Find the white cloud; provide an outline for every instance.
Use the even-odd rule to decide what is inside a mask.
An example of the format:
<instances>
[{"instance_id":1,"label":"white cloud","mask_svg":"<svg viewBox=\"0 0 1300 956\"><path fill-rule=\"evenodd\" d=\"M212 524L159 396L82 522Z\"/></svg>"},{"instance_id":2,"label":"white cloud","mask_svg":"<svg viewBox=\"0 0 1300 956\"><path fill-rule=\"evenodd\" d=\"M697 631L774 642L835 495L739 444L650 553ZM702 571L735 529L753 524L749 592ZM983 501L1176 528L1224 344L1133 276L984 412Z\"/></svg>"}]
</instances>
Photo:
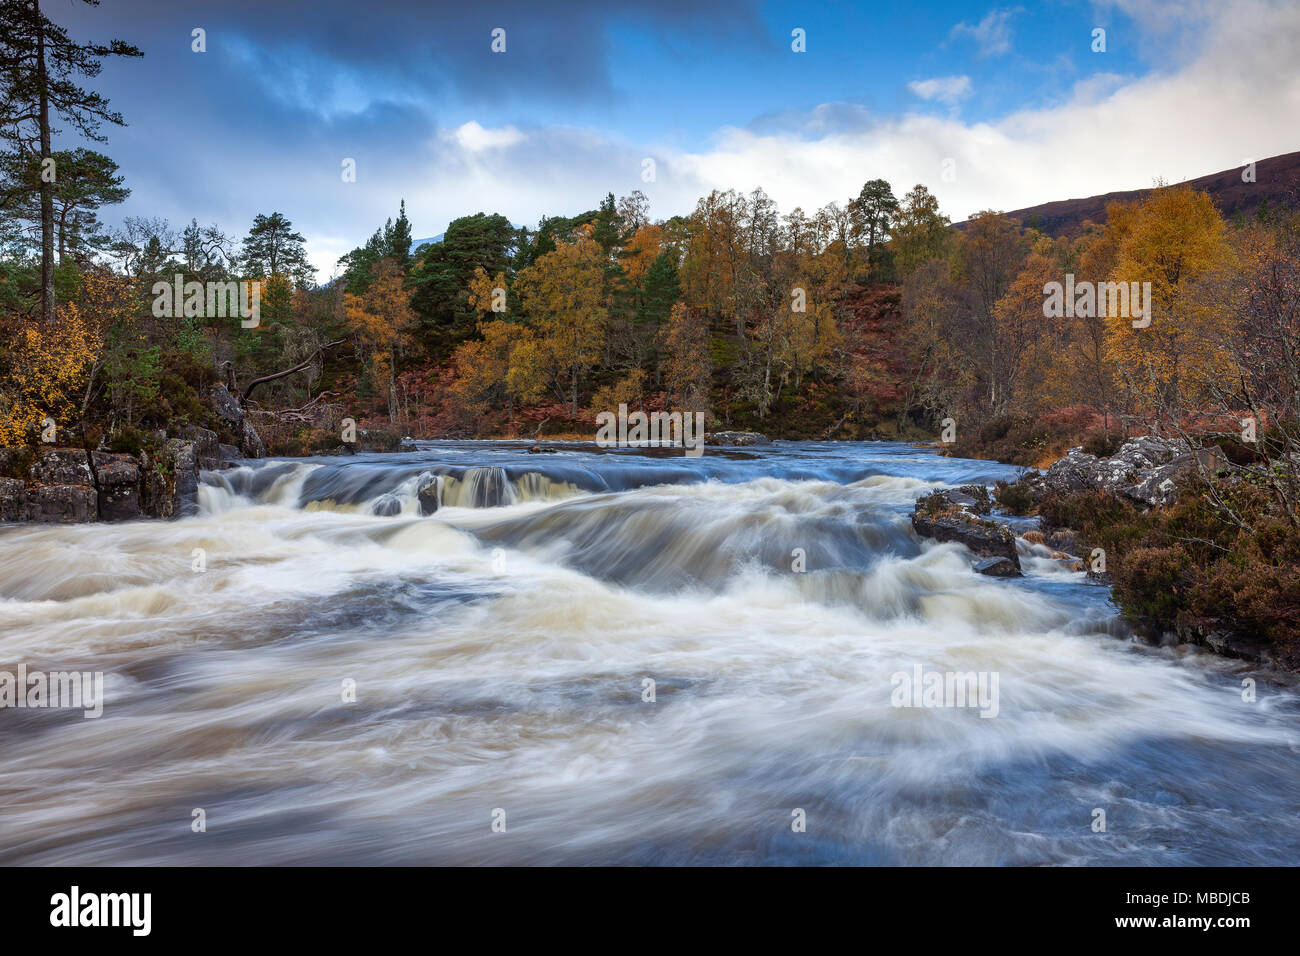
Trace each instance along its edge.
<instances>
[{"instance_id":1,"label":"white cloud","mask_svg":"<svg viewBox=\"0 0 1300 956\"><path fill-rule=\"evenodd\" d=\"M481 210L501 212L517 223L534 224L542 214L571 214L594 207L607 190L621 196L641 188L650 199L655 218L687 213L712 188L749 190L760 185L787 211L799 204L807 211L856 195L865 180L883 176L899 195L919 182L930 187L954 221L985 208L1008 210L1054 200L1150 186L1155 177L1176 182L1300 148L1300 73L1293 68L1300 50L1300 3L1239 0L1225 5L1207 27L1198 53L1178 68L1137 78L1100 74L1080 82L1067 102L1055 107L1020 111L996 122L966 122L956 117L913 115L884 119L832 103L811 110L802 124L783 116L782 129L719 129L708 149L686 151L668 146L620 141L590 130L563 126L523 131L481 130L435 140L432 153L412 153L410 167L387 178L376 195L358 194L345 219L336 205L294 219L307 236L337 236L344 225L360 221L355 235L369 234L374 208L393 208L404 194L418 236L440 233L452 218ZM643 157L656 159L656 181L641 179ZM956 181L943 181L942 163L955 160ZM852 116L853 122L823 123L826 116Z\"/></svg>"},{"instance_id":2,"label":"white cloud","mask_svg":"<svg viewBox=\"0 0 1300 956\"><path fill-rule=\"evenodd\" d=\"M911 92L922 99L935 100L951 105L970 94L972 84L968 75L937 77L909 82L908 87Z\"/></svg>"},{"instance_id":3,"label":"white cloud","mask_svg":"<svg viewBox=\"0 0 1300 956\"><path fill-rule=\"evenodd\" d=\"M524 135L511 125L497 129L487 129L475 121L470 121L449 132L444 130L443 135L453 140L470 153L513 146L524 141Z\"/></svg>"},{"instance_id":4,"label":"white cloud","mask_svg":"<svg viewBox=\"0 0 1300 956\"><path fill-rule=\"evenodd\" d=\"M994 56L1009 52L1011 48L1011 33L1010 20L1016 11L1011 9L996 9L991 11L976 24L972 25L964 22L957 24L952 30L950 36L954 38L969 35L976 44L981 56Z\"/></svg>"}]
</instances>

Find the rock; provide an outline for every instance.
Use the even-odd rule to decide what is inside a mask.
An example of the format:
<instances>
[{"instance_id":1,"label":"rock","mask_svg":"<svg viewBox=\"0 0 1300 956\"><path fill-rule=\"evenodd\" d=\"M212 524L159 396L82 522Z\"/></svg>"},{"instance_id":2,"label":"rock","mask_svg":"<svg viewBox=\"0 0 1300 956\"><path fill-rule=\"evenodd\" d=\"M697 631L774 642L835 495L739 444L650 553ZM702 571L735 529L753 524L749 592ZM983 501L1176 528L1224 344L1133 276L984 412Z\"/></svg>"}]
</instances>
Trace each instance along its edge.
<instances>
[{"instance_id":1,"label":"rock","mask_svg":"<svg viewBox=\"0 0 1300 956\"><path fill-rule=\"evenodd\" d=\"M157 469L163 476L170 476L170 483L159 488L161 494L154 504L158 510L157 517L180 517L195 514L198 509L197 499L199 466L195 443L178 439L170 439L165 444Z\"/></svg>"},{"instance_id":2,"label":"rock","mask_svg":"<svg viewBox=\"0 0 1300 956\"><path fill-rule=\"evenodd\" d=\"M27 509L26 483L20 479L14 478L0 478L0 521L23 521L27 519Z\"/></svg>"},{"instance_id":3,"label":"rock","mask_svg":"<svg viewBox=\"0 0 1300 956\"><path fill-rule=\"evenodd\" d=\"M434 514L438 510L439 504L441 478L431 475L421 481L417 491L417 496L421 515L426 516Z\"/></svg>"},{"instance_id":4,"label":"rock","mask_svg":"<svg viewBox=\"0 0 1300 956\"><path fill-rule=\"evenodd\" d=\"M557 450L552 448L547 448L540 445L533 445L528 450L528 454L534 454L557 453Z\"/></svg>"},{"instance_id":5,"label":"rock","mask_svg":"<svg viewBox=\"0 0 1300 956\"><path fill-rule=\"evenodd\" d=\"M1227 466L1227 458L1217 445L1176 456L1166 463L1151 470L1142 481L1124 490L1125 495L1149 506L1165 506L1171 503L1177 495L1177 479L1189 475L1213 475Z\"/></svg>"},{"instance_id":6,"label":"rock","mask_svg":"<svg viewBox=\"0 0 1300 956\"><path fill-rule=\"evenodd\" d=\"M94 478L86 450L77 448L41 448L31 470L31 476L38 483L50 485L82 485L94 487Z\"/></svg>"},{"instance_id":7,"label":"rock","mask_svg":"<svg viewBox=\"0 0 1300 956\"><path fill-rule=\"evenodd\" d=\"M982 519L963 508L957 501L964 496L952 491L941 491L918 499L911 518L913 528L918 535L943 542L960 543L983 558L1005 558L1019 574L1020 566L1015 536L1010 529Z\"/></svg>"},{"instance_id":8,"label":"rock","mask_svg":"<svg viewBox=\"0 0 1300 956\"><path fill-rule=\"evenodd\" d=\"M236 437L241 455L245 458L265 458L266 452L264 443L245 415L242 409L223 383L211 386L209 397L210 402L215 411L227 424Z\"/></svg>"},{"instance_id":9,"label":"rock","mask_svg":"<svg viewBox=\"0 0 1300 956\"><path fill-rule=\"evenodd\" d=\"M192 426L185 426L177 432L178 437L195 444L195 457L200 470L216 470L228 467L228 462L224 455L216 433L208 429Z\"/></svg>"},{"instance_id":10,"label":"rock","mask_svg":"<svg viewBox=\"0 0 1300 956\"><path fill-rule=\"evenodd\" d=\"M371 452L393 452L401 450L402 444L400 437L395 433L380 429L358 429L354 451Z\"/></svg>"},{"instance_id":11,"label":"rock","mask_svg":"<svg viewBox=\"0 0 1300 956\"><path fill-rule=\"evenodd\" d=\"M378 516L394 516L400 514L402 509L402 502L395 495L385 495L376 500L371 507L371 514Z\"/></svg>"},{"instance_id":12,"label":"rock","mask_svg":"<svg viewBox=\"0 0 1300 956\"><path fill-rule=\"evenodd\" d=\"M100 520L109 521L138 519L144 516L141 509L140 490L140 469L137 459L131 455L94 452L93 459L97 490L98 516Z\"/></svg>"},{"instance_id":13,"label":"rock","mask_svg":"<svg viewBox=\"0 0 1300 956\"><path fill-rule=\"evenodd\" d=\"M764 443L768 443L769 439L762 433L738 431L723 431L705 434L705 445L724 446L746 446Z\"/></svg>"},{"instance_id":14,"label":"rock","mask_svg":"<svg viewBox=\"0 0 1300 956\"><path fill-rule=\"evenodd\" d=\"M223 443L218 445L221 458L225 461L227 465L232 465L236 464L242 460L242 455L237 447Z\"/></svg>"},{"instance_id":15,"label":"rock","mask_svg":"<svg viewBox=\"0 0 1300 956\"><path fill-rule=\"evenodd\" d=\"M989 557L975 564L973 570L977 573L997 577L1013 577L1022 576L1019 566L1006 557Z\"/></svg>"},{"instance_id":16,"label":"rock","mask_svg":"<svg viewBox=\"0 0 1300 956\"><path fill-rule=\"evenodd\" d=\"M1116 454L1108 458L1100 458L1084 452L1081 447L1071 448L1065 457L1052 464L1035 483L1042 489L1067 493L1086 490L1101 490L1119 493L1136 482L1144 481L1149 472L1190 451L1188 444L1183 439L1166 439L1155 436L1142 436L1125 442Z\"/></svg>"},{"instance_id":17,"label":"rock","mask_svg":"<svg viewBox=\"0 0 1300 956\"><path fill-rule=\"evenodd\" d=\"M32 486L27 491L27 518L32 521L54 523L71 523L93 521L97 516L97 496L94 488L84 484L47 484Z\"/></svg>"}]
</instances>

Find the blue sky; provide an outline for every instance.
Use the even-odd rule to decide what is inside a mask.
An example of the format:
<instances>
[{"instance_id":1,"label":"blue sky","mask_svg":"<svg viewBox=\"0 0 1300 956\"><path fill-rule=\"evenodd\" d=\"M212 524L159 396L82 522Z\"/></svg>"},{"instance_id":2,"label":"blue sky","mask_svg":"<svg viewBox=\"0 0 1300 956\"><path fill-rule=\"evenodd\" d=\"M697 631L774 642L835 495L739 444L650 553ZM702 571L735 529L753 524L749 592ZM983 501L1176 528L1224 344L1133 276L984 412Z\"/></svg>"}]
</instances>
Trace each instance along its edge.
<instances>
[{"instance_id":1,"label":"blue sky","mask_svg":"<svg viewBox=\"0 0 1300 956\"><path fill-rule=\"evenodd\" d=\"M1288 0L1051 0L1041 3L756 3L745 0L673 0L627 5L596 0L411 4L388 0L320 0L308 7L257 0L210 0L162 6L148 0L106 0L99 9L54 3L47 11L80 38L120 37L145 49L145 59L110 64L95 85L129 121L103 148L120 163L134 194L108 221L130 214L215 222L240 235L256 213L280 209L305 233L321 278L405 199L418 236L440 233L453 216L496 210L521 223L593 207L605 192L646 191L656 217L688 212L711 188L766 189L785 211L845 201L867 178L885 177L899 193L925 182L954 220L986 207L1003 209L1192 177L1300 147L1300 5ZM506 53L491 52L491 30L506 29ZM206 30L206 53L191 51L192 29ZM356 160L357 182L341 181L342 160ZM795 27L806 31L806 53L790 50ZM1090 49L1098 26L1107 30L1104 54ZM653 183L641 176L647 157L657 164Z\"/></svg>"}]
</instances>

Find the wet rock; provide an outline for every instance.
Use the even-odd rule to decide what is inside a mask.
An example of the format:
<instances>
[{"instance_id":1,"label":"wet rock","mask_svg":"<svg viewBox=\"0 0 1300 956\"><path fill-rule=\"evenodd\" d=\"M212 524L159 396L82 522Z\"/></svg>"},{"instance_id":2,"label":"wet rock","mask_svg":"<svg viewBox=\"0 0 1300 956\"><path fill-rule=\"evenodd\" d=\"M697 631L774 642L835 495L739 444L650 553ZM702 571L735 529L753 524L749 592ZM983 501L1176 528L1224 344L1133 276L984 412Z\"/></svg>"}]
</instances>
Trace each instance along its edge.
<instances>
[{"instance_id":1,"label":"wet rock","mask_svg":"<svg viewBox=\"0 0 1300 956\"><path fill-rule=\"evenodd\" d=\"M29 487L26 494L28 520L49 523L72 523L92 521L97 517L97 496L94 488L83 484L48 484Z\"/></svg>"},{"instance_id":2,"label":"wet rock","mask_svg":"<svg viewBox=\"0 0 1300 956\"><path fill-rule=\"evenodd\" d=\"M959 502L965 496L953 491L941 491L918 499L911 518L912 526L918 535L939 541L959 543L984 558L1005 558L1018 574L1020 567L1015 536L1010 529L981 518L967 510Z\"/></svg>"},{"instance_id":3,"label":"wet rock","mask_svg":"<svg viewBox=\"0 0 1300 956\"><path fill-rule=\"evenodd\" d=\"M1015 577L1022 576L1019 566L1006 557L990 557L976 563L972 569L977 573L997 577Z\"/></svg>"},{"instance_id":4,"label":"wet rock","mask_svg":"<svg viewBox=\"0 0 1300 956\"><path fill-rule=\"evenodd\" d=\"M720 431L722 432L706 433L705 438L705 445L724 446L745 446L766 443L770 440L762 433L739 431Z\"/></svg>"},{"instance_id":5,"label":"wet rock","mask_svg":"<svg viewBox=\"0 0 1300 956\"><path fill-rule=\"evenodd\" d=\"M143 517L140 496L140 482L141 472L137 459L131 455L95 452L93 458L97 489L98 518L104 521L131 520Z\"/></svg>"},{"instance_id":6,"label":"wet rock","mask_svg":"<svg viewBox=\"0 0 1300 956\"><path fill-rule=\"evenodd\" d=\"M162 494L156 499L157 517L181 517L197 513L198 508L197 499L199 466L195 443L178 439L170 439L166 443L157 463L157 470L165 477L170 477L170 483L164 482L159 490Z\"/></svg>"},{"instance_id":7,"label":"wet rock","mask_svg":"<svg viewBox=\"0 0 1300 956\"><path fill-rule=\"evenodd\" d=\"M385 495L376 500L372 505L371 510L372 514L378 516L394 516L400 514L402 510L402 502L394 495Z\"/></svg>"},{"instance_id":8,"label":"wet rock","mask_svg":"<svg viewBox=\"0 0 1300 956\"><path fill-rule=\"evenodd\" d=\"M439 508L439 493L440 479L436 476L429 476L419 484L417 495L421 516L433 515Z\"/></svg>"},{"instance_id":9,"label":"wet rock","mask_svg":"<svg viewBox=\"0 0 1300 956\"><path fill-rule=\"evenodd\" d=\"M229 465L234 465L243 459L239 449L235 446L222 443L218 446L221 458Z\"/></svg>"},{"instance_id":10,"label":"wet rock","mask_svg":"<svg viewBox=\"0 0 1300 956\"><path fill-rule=\"evenodd\" d=\"M540 454L557 453L556 449L544 447L540 445L533 445L528 450L528 454Z\"/></svg>"}]
</instances>

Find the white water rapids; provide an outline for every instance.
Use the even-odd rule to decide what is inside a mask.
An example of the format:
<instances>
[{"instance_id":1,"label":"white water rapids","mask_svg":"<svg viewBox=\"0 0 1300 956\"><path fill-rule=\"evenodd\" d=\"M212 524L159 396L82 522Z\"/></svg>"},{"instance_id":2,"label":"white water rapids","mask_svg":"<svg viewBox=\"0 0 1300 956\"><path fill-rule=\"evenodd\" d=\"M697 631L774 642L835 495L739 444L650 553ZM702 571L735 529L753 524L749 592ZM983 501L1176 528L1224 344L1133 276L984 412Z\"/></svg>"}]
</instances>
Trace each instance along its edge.
<instances>
[{"instance_id":1,"label":"white water rapids","mask_svg":"<svg viewBox=\"0 0 1300 956\"><path fill-rule=\"evenodd\" d=\"M426 443L414 454L261 463L204 477L199 515L177 521L0 529L0 669L103 671L104 716L91 720L74 710L0 709L0 862L8 864L498 864L517 863L1294 864L1300 846L1300 704L1294 684L1246 665L1179 648L1149 648L1128 640L1103 589L1032 548L1022 553L1025 579L979 577L961 546L918 541L906 518L915 497L934 487L1013 476L1014 468L938 457L898 444L781 443L700 458L567 446L557 455L529 455L512 443ZM923 670L997 674L997 716L966 707L891 707L892 674ZM421 518L415 491L440 476L442 508ZM1242 700L1242 679L1256 680L1256 701ZM1105 810L1106 832L1093 832L1094 810ZM791 828L794 810L805 811L806 833Z\"/></svg>"}]
</instances>

